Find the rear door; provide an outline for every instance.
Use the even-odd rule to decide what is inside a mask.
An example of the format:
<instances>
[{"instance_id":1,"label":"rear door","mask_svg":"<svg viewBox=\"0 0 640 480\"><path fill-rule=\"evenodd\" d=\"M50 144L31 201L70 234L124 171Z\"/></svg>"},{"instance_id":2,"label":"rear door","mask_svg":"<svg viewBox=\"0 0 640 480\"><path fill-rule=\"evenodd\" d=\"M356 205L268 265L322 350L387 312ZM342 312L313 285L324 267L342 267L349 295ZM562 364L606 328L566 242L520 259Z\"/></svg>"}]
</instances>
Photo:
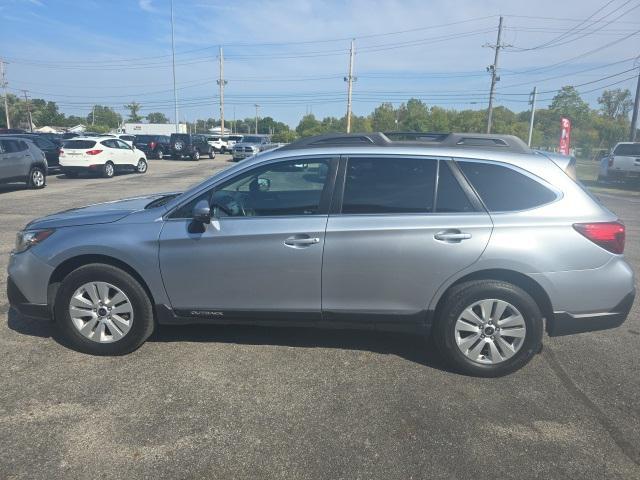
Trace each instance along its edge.
<instances>
[{"instance_id":1,"label":"rear door","mask_svg":"<svg viewBox=\"0 0 640 480\"><path fill-rule=\"evenodd\" d=\"M342 181L344 188L336 192L326 231L322 279L322 307L324 321L335 321L413 323L424 321L427 307L443 282L478 259L488 242L493 225L488 214L482 210L476 197L460 186L458 169L447 159L407 156L354 156L343 158L337 184Z\"/></svg>"},{"instance_id":2,"label":"rear door","mask_svg":"<svg viewBox=\"0 0 640 480\"><path fill-rule=\"evenodd\" d=\"M3 152L2 157L2 164L1 171L3 179L18 179L27 176L31 163L31 156L26 142L15 139L1 139L0 144Z\"/></svg>"}]
</instances>

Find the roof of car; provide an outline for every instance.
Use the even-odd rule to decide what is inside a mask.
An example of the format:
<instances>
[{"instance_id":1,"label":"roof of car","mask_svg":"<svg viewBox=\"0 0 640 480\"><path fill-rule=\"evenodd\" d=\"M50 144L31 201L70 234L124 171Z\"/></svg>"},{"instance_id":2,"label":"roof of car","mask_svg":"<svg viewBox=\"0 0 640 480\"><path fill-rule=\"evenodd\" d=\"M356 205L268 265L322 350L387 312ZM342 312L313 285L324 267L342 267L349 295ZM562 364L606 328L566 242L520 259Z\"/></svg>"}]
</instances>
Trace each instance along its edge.
<instances>
[{"instance_id":1,"label":"roof of car","mask_svg":"<svg viewBox=\"0 0 640 480\"><path fill-rule=\"evenodd\" d=\"M342 147L386 148L411 146L425 148L443 147L461 149L475 149L479 148L514 153L532 153L531 149L520 139L511 135L463 133L419 132L376 132L374 133L360 133L348 134L338 133L307 137L291 143L281 149L286 150L331 147L337 146Z\"/></svg>"}]
</instances>

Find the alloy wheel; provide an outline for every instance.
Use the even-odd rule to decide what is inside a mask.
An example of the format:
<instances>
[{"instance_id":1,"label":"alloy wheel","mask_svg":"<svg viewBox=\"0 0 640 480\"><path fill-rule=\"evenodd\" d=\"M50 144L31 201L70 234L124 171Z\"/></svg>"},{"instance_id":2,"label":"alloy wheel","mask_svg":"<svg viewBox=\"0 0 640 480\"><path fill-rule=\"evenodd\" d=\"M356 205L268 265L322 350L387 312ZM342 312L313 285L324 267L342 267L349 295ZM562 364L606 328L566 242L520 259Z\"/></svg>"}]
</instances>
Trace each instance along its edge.
<instances>
[{"instance_id":1,"label":"alloy wheel","mask_svg":"<svg viewBox=\"0 0 640 480\"><path fill-rule=\"evenodd\" d=\"M82 285L75 291L70 300L68 310L73 324L80 334L94 342L103 343L111 343L120 340L130 331L134 318L133 306L126 294L114 285L104 282L90 282Z\"/></svg>"},{"instance_id":2,"label":"alloy wheel","mask_svg":"<svg viewBox=\"0 0 640 480\"><path fill-rule=\"evenodd\" d=\"M138 162L137 167L137 171L140 173L145 173L147 169L147 162L142 159L141 158Z\"/></svg>"},{"instance_id":3,"label":"alloy wheel","mask_svg":"<svg viewBox=\"0 0 640 480\"><path fill-rule=\"evenodd\" d=\"M503 300L495 299L484 299L476 302L465 308L458 318L455 324L455 341L462 354L472 361L483 364L498 364L511 358L521 349L527 333L525 321L522 315L515 306Z\"/></svg>"}]
</instances>

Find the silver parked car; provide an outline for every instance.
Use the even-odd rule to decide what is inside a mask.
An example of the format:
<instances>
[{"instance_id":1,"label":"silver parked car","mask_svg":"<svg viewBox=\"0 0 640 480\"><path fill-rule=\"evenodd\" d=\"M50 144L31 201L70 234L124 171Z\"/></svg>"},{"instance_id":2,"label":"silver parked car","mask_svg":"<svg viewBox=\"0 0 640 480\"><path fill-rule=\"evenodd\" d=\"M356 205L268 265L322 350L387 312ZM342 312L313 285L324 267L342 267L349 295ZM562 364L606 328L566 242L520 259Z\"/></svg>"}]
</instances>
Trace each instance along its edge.
<instances>
[{"instance_id":1,"label":"silver parked car","mask_svg":"<svg viewBox=\"0 0 640 480\"><path fill-rule=\"evenodd\" d=\"M39 189L46 187L46 179L48 167L47 161L43 151L39 149L31 139L6 135L0 135L0 183L12 183L14 182L25 183L28 188Z\"/></svg>"},{"instance_id":2,"label":"silver parked car","mask_svg":"<svg viewBox=\"0 0 640 480\"><path fill-rule=\"evenodd\" d=\"M8 296L13 307L27 315L53 318L67 343L80 351L102 355L126 354L143 344L157 324L211 323L370 328L428 333L453 367L470 375L500 376L524 366L541 347L542 334L559 335L616 327L624 321L634 301L634 276L623 255L626 227L549 158L535 153L515 137L452 134L424 141L392 141L382 134L315 136L255 157L219 173L183 193L134 198L67 211L30 222L19 234L9 264Z\"/></svg>"}]
</instances>

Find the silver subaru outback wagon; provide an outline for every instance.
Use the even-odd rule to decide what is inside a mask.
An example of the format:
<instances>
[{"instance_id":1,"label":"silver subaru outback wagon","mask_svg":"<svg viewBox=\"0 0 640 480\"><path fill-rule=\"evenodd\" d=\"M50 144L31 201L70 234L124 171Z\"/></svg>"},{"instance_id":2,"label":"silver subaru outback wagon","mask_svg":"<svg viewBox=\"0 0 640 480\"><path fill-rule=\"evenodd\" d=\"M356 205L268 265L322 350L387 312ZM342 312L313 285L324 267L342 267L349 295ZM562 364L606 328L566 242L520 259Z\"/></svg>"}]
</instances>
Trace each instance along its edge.
<instances>
[{"instance_id":1,"label":"silver subaru outback wagon","mask_svg":"<svg viewBox=\"0 0 640 480\"><path fill-rule=\"evenodd\" d=\"M544 331L553 336L617 327L626 319L634 299L634 275L624 258L625 226L548 157L535 154L514 136L448 134L393 140L380 133L313 137L255 157L219 173L185 192L127 199L70 210L32 221L19 233L9 266L8 295L11 305L25 315L53 318L65 343L82 352L100 355L118 355L133 351L149 337L157 324L215 323L367 328L427 333L453 368L471 375L500 376L524 366L540 348Z\"/></svg>"}]
</instances>

